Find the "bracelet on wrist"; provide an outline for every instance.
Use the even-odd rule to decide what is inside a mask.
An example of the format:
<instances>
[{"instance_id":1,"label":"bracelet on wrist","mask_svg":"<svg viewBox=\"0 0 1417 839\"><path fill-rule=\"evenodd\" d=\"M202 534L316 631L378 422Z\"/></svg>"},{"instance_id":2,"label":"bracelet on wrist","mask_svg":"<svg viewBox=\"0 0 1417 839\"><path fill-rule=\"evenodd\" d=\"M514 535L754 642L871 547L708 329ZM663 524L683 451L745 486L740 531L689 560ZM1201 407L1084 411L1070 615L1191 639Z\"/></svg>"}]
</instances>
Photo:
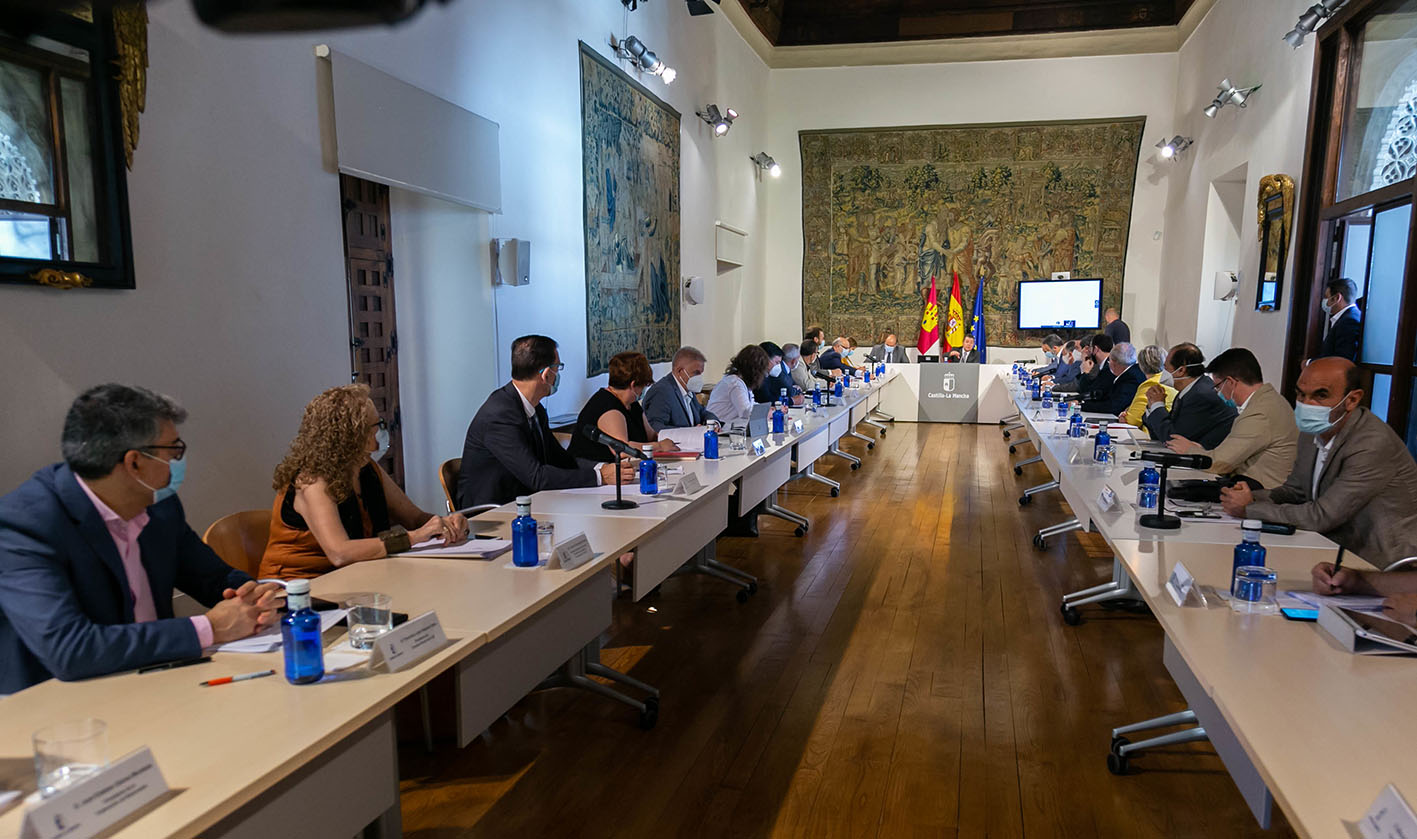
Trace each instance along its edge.
<instances>
[{"instance_id":1,"label":"bracelet on wrist","mask_svg":"<svg viewBox=\"0 0 1417 839\"><path fill-rule=\"evenodd\" d=\"M411 548L411 540L406 528L396 525L377 535L383 544L387 554L392 555L407 551Z\"/></svg>"}]
</instances>

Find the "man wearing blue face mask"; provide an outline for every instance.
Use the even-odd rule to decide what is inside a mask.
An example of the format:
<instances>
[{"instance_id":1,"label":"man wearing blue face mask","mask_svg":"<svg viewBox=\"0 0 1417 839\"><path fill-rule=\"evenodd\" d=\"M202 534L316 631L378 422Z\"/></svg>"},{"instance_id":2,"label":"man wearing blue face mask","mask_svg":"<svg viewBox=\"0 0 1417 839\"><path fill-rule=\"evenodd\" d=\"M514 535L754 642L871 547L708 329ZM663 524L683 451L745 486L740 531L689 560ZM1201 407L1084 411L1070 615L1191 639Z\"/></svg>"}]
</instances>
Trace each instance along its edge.
<instances>
[{"instance_id":1,"label":"man wearing blue face mask","mask_svg":"<svg viewBox=\"0 0 1417 839\"><path fill-rule=\"evenodd\" d=\"M1386 424L1361 405L1364 394L1361 370L1345 358L1329 357L1312 360L1296 382L1297 401L1293 412L1300 432L1299 454L1288 480L1278 488L1253 492L1244 484L1222 490L1222 504L1229 515L1289 524L1322 534L1381 569L1405 557L1417 555L1417 467L1401 438Z\"/></svg>"},{"instance_id":2,"label":"man wearing blue face mask","mask_svg":"<svg viewBox=\"0 0 1417 839\"><path fill-rule=\"evenodd\" d=\"M53 677L71 681L200 655L203 647L245 637L274 623L278 585L257 586L247 574L227 566L188 526L177 492L185 474L186 448L176 429L186 412L169 399L141 388L110 384L89 389L77 398L66 416L61 443L65 462L44 468L0 501L0 696ZM203 616L174 618L172 600L176 588L210 608Z\"/></svg>"}]
</instances>

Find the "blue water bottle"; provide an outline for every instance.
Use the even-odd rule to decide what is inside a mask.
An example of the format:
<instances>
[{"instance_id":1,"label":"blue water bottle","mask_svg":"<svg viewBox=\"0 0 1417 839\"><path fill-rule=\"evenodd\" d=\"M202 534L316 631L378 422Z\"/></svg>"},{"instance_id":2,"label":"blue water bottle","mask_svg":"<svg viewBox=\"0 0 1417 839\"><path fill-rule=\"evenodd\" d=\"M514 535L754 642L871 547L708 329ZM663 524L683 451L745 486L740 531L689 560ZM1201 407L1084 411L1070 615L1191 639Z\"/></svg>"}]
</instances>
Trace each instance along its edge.
<instances>
[{"instance_id":1,"label":"blue water bottle","mask_svg":"<svg viewBox=\"0 0 1417 839\"><path fill-rule=\"evenodd\" d=\"M780 388L779 398L778 403L785 408L789 407L791 404L791 400L787 388Z\"/></svg>"},{"instance_id":2,"label":"blue water bottle","mask_svg":"<svg viewBox=\"0 0 1417 839\"><path fill-rule=\"evenodd\" d=\"M1061 420L1065 420L1069 419L1069 409L1068 404L1064 399L1059 399L1056 404L1057 414L1057 419Z\"/></svg>"},{"instance_id":3,"label":"blue water bottle","mask_svg":"<svg viewBox=\"0 0 1417 839\"><path fill-rule=\"evenodd\" d=\"M884 361L879 363L877 372L879 377L885 375L886 371L886 365Z\"/></svg>"},{"instance_id":4,"label":"blue water bottle","mask_svg":"<svg viewBox=\"0 0 1417 839\"><path fill-rule=\"evenodd\" d=\"M1094 449L1094 462L1104 464L1109 461L1111 445L1111 438L1104 426L1100 427L1095 438Z\"/></svg>"},{"instance_id":5,"label":"blue water bottle","mask_svg":"<svg viewBox=\"0 0 1417 839\"><path fill-rule=\"evenodd\" d=\"M835 397L840 398L843 396L844 392L843 382L849 379L849 377L843 377L845 378L836 380L834 388L834 393Z\"/></svg>"},{"instance_id":6,"label":"blue water bottle","mask_svg":"<svg viewBox=\"0 0 1417 839\"><path fill-rule=\"evenodd\" d=\"M785 433L785 425L786 409L779 406L773 410L771 423L772 433L777 434Z\"/></svg>"},{"instance_id":7,"label":"blue water bottle","mask_svg":"<svg viewBox=\"0 0 1417 839\"><path fill-rule=\"evenodd\" d=\"M1074 413L1069 418L1069 429L1068 436L1071 438L1082 438L1086 436L1086 427L1082 416L1078 413Z\"/></svg>"},{"instance_id":8,"label":"blue water bottle","mask_svg":"<svg viewBox=\"0 0 1417 839\"><path fill-rule=\"evenodd\" d=\"M814 386L812 397L813 403L815 407L820 407L822 404L822 395L820 383L818 381Z\"/></svg>"},{"instance_id":9,"label":"blue water bottle","mask_svg":"<svg viewBox=\"0 0 1417 839\"><path fill-rule=\"evenodd\" d=\"M311 608L310 584L308 580L301 579L288 582L286 586L288 612L281 620L282 647L284 653L285 675L289 683L298 685L318 682L324 675L321 621L319 614Z\"/></svg>"},{"instance_id":10,"label":"blue water bottle","mask_svg":"<svg viewBox=\"0 0 1417 839\"><path fill-rule=\"evenodd\" d=\"M706 459L715 460L719 459L718 436L714 422L710 421L707 425L704 435L704 456Z\"/></svg>"},{"instance_id":11,"label":"blue water bottle","mask_svg":"<svg viewBox=\"0 0 1417 839\"><path fill-rule=\"evenodd\" d=\"M1051 388L1047 388L1042 391L1041 396L1041 409L1053 409L1053 393Z\"/></svg>"},{"instance_id":12,"label":"blue water bottle","mask_svg":"<svg viewBox=\"0 0 1417 839\"><path fill-rule=\"evenodd\" d=\"M1031 397L1032 401L1039 401L1042 397L1041 381L1036 379L1032 383Z\"/></svg>"},{"instance_id":13,"label":"blue water bottle","mask_svg":"<svg viewBox=\"0 0 1417 839\"><path fill-rule=\"evenodd\" d=\"M1260 543L1260 537L1262 521L1253 519L1247 519L1242 522L1242 541L1235 546L1233 555L1232 582L1233 589L1234 571L1245 566L1265 566L1266 550Z\"/></svg>"},{"instance_id":14,"label":"blue water bottle","mask_svg":"<svg viewBox=\"0 0 1417 839\"><path fill-rule=\"evenodd\" d=\"M539 564L537 541L537 522L530 516L531 500L530 496L518 496L516 500L517 516L511 523L513 564L518 567L533 567Z\"/></svg>"},{"instance_id":15,"label":"blue water bottle","mask_svg":"<svg viewBox=\"0 0 1417 839\"><path fill-rule=\"evenodd\" d=\"M1156 510L1158 502L1160 483L1160 473L1154 466L1146 465L1139 474L1138 501L1138 507L1147 510Z\"/></svg>"},{"instance_id":16,"label":"blue water bottle","mask_svg":"<svg viewBox=\"0 0 1417 839\"><path fill-rule=\"evenodd\" d=\"M644 457L640 462L639 471L640 494L645 495L658 495L658 464L652 459L653 445L647 444L642 446Z\"/></svg>"}]
</instances>

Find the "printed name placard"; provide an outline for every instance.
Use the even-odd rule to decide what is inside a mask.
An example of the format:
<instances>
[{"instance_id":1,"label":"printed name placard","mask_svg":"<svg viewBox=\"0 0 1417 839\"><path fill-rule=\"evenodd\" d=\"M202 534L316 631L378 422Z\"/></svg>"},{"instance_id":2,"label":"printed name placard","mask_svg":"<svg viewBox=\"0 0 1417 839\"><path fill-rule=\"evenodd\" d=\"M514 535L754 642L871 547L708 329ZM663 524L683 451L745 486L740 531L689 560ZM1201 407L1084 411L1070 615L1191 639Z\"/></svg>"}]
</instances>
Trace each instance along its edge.
<instances>
[{"instance_id":1,"label":"printed name placard","mask_svg":"<svg viewBox=\"0 0 1417 839\"><path fill-rule=\"evenodd\" d=\"M1383 790L1360 822L1359 829L1364 839L1409 839L1417 835L1417 816L1402 796L1392 784L1388 784Z\"/></svg>"},{"instance_id":2,"label":"printed name placard","mask_svg":"<svg viewBox=\"0 0 1417 839\"><path fill-rule=\"evenodd\" d=\"M755 439L752 444L752 450L755 456L762 456L765 452L765 441L762 439Z\"/></svg>"},{"instance_id":3,"label":"printed name placard","mask_svg":"<svg viewBox=\"0 0 1417 839\"><path fill-rule=\"evenodd\" d=\"M1099 494L1098 499L1098 503L1102 511L1112 511L1116 506L1116 497L1115 493L1110 486L1105 486Z\"/></svg>"},{"instance_id":4,"label":"printed name placard","mask_svg":"<svg viewBox=\"0 0 1417 839\"><path fill-rule=\"evenodd\" d=\"M794 421L792 427L793 432L797 434L802 433L804 429L804 425L803 421L799 419Z\"/></svg>"},{"instance_id":5,"label":"printed name placard","mask_svg":"<svg viewBox=\"0 0 1417 839\"><path fill-rule=\"evenodd\" d=\"M557 543L554 549L552 558L548 563L548 567L566 570L571 570L593 559L596 555L584 533L579 533L561 542Z\"/></svg>"},{"instance_id":6,"label":"printed name placard","mask_svg":"<svg viewBox=\"0 0 1417 839\"><path fill-rule=\"evenodd\" d=\"M1184 566L1182 562L1177 562L1166 584L1166 590L1178 606L1185 606L1190 599L1195 585L1194 577Z\"/></svg>"},{"instance_id":7,"label":"printed name placard","mask_svg":"<svg viewBox=\"0 0 1417 839\"><path fill-rule=\"evenodd\" d=\"M20 835L22 839L89 839L168 792L168 787L149 749L144 747L112 763L104 769L42 801L26 812Z\"/></svg>"},{"instance_id":8,"label":"printed name placard","mask_svg":"<svg viewBox=\"0 0 1417 839\"><path fill-rule=\"evenodd\" d=\"M435 611L430 611L406 622L375 640L369 666L373 667L383 661L389 672L398 672L440 649L449 642Z\"/></svg>"},{"instance_id":9,"label":"printed name placard","mask_svg":"<svg viewBox=\"0 0 1417 839\"><path fill-rule=\"evenodd\" d=\"M692 495L702 489L702 485L696 474L691 472L686 472L680 479L676 486L673 494L687 496Z\"/></svg>"}]
</instances>

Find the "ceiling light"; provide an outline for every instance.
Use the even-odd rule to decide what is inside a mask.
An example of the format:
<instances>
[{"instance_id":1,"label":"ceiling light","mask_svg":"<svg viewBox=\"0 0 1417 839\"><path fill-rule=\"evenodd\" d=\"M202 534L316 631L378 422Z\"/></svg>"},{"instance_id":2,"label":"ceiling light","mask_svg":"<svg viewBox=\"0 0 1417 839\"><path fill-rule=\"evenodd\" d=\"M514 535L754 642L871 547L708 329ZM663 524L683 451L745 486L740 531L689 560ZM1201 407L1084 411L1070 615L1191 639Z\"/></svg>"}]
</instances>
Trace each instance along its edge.
<instances>
[{"instance_id":1,"label":"ceiling light","mask_svg":"<svg viewBox=\"0 0 1417 839\"><path fill-rule=\"evenodd\" d=\"M1262 85L1258 84L1245 88L1236 88L1227 77L1218 85L1219 93L1210 104L1202 110L1207 117L1214 118L1221 108L1227 105L1234 105L1240 108L1246 107L1249 95L1258 90Z\"/></svg>"},{"instance_id":2,"label":"ceiling light","mask_svg":"<svg viewBox=\"0 0 1417 839\"><path fill-rule=\"evenodd\" d=\"M1166 159L1174 159L1179 156L1193 144L1192 139L1177 135L1169 140L1163 139L1156 144L1161 156Z\"/></svg>"},{"instance_id":3,"label":"ceiling light","mask_svg":"<svg viewBox=\"0 0 1417 839\"><path fill-rule=\"evenodd\" d=\"M750 157L750 159L760 170L767 171L772 177L776 178L780 177L782 171L780 165L769 155L764 151Z\"/></svg>"},{"instance_id":4,"label":"ceiling light","mask_svg":"<svg viewBox=\"0 0 1417 839\"><path fill-rule=\"evenodd\" d=\"M721 111L717 104L709 104L702 110L695 113L713 128L715 136L721 137L727 134L739 114L733 108L727 108Z\"/></svg>"},{"instance_id":5,"label":"ceiling light","mask_svg":"<svg viewBox=\"0 0 1417 839\"><path fill-rule=\"evenodd\" d=\"M1293 29L1283 36L1283 40L1293 48L1298 49L1303 43L1307 35L1315 31L1323 21L1331 17L1345 4L1347 0L1321 0L1318 4L1312 6L1301 15Z\"/></svg>"},{"instance_id":6,"label":"ceiling light","mask_svg":"<svg viewBox=\"0 0 1417 839\"><path fill-rule=\"evenodd\" d=\"M671 84L677 76L676 71L667 65L636 36L631 35L618 42L612 37L610 44L617 56L632 63L638 70L658 76L667 84Z\"/></svg>"}]
</instances>

